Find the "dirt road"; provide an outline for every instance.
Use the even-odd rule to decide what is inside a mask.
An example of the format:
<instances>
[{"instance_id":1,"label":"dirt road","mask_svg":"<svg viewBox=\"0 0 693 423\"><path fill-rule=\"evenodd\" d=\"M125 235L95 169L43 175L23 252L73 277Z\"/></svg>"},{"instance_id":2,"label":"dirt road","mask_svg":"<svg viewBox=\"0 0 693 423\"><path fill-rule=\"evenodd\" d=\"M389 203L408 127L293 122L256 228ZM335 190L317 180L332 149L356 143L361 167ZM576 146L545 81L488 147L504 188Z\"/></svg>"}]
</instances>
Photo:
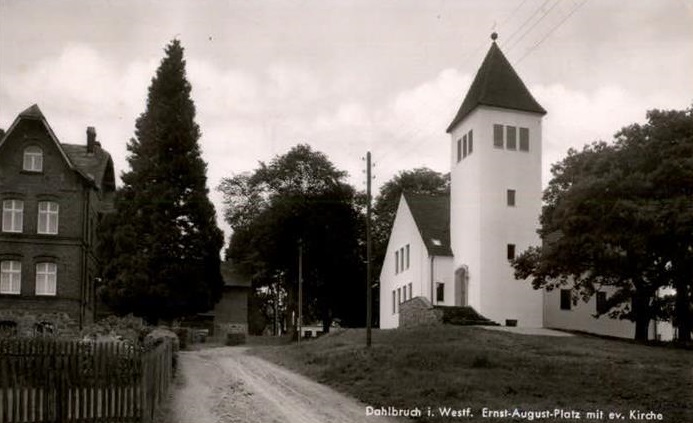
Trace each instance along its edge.
<instances>
[{"instance_id":1,"label":"dirt road","mask_svg":"<svg viewBox=\"0 0 693 423\"><path fill-rule=\"evenodd\" d=\"M174 389L166 418L167 423L365 423L395 422L398 420L366 415L366 406L332 389L257 357L246 354L246 348L236 347L225 347L197 351L181 352L179 361L180 377Z\"/></svg>"}]
</instances>

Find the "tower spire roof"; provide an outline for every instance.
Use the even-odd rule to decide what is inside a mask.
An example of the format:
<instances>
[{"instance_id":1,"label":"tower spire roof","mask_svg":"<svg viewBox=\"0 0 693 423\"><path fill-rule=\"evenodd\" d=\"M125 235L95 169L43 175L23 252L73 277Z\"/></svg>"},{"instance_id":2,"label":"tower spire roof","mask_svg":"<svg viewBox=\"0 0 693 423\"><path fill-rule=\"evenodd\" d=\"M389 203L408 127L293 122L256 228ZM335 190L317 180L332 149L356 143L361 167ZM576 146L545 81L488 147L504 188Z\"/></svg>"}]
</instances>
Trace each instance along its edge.
<instances>
[{"instance_id":1,"label":"tower spire roof","mask_svg":"<svg viewBox=\"0 0 693 423\"><path fill-rule=\"evenodd\" d=\"M542 114L546 114L546 111L534 98L513 68L496 43L498 36L494 31L491 37L493 41L490 48L477 73L455 117L447 129L448 134L461 121L478 106L483 105Z\"/></svg>"}]
</instances>

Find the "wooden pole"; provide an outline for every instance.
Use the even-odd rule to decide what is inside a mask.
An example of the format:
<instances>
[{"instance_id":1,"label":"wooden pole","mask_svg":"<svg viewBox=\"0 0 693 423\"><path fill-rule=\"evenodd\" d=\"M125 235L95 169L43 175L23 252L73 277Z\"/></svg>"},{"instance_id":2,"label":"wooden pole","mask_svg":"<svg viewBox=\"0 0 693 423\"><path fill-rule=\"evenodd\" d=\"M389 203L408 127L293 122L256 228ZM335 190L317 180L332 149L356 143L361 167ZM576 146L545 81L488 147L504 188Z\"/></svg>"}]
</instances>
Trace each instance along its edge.
<instances>
[{"instance_id":1,"label":"wooden pole","mask_svg":"<svg viewBox=\"0 0 693 423\"><path fill-rule=\"evenodd\" d=\"M372 290L371 286L372 270L371 231L371 183L372 179L371 174L371 153L367 152L367 203L366 224L367 246L367 264L366 287L366 303L366 346L371 347L372 298L371 300Z\"/></svg>"},{"instance_id":2,"label":"wooden pole","mask_svg":"<svg viewBox=\"0 0 693 423\"><path fill-rule=\"evenodd\" d=\"M302 311L303 287L303 268L302 270L303 255L302 240L299 239L299 243L298 274L298 286L299 291L298 296L299 296L298 301L298 343L300 344L301 339L302 335L303 317Z\"/></svg>"}]
</instances>

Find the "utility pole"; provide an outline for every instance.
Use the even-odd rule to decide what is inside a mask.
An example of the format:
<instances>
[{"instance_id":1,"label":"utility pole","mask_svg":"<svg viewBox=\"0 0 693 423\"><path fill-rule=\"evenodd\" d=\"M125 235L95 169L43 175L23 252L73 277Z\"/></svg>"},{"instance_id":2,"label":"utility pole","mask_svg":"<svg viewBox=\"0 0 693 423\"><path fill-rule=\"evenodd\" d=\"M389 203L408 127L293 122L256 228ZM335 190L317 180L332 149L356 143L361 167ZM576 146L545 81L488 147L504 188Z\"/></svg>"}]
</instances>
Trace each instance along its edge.
<instances>
[{"instance_id":1,"label":"utility pole","mask_svg":"<svg viewBox=\"0 0 693 423\"><path fill-rule=\"evenodd\" d=\"M372 270L371 231L371 160L370 150L367 154L366 164L367 168L366 172L367 178L367 210L366 215L367 257L366 294L367 294L366 331L366 346L370 348L371 344L372 299L371 276Z\"/></svg>"},{"instance_id":2,"label":"utility pole","mask_svg":"<svg viewBox=\"0 0 693 423\"><path fill-rule=\"evenodd\" d=\"M298 259L298 298L298 342L300 345L302 335L303 317L302 311L303 287L303 270L302 268L303 256L302 239L299 239L298 252L299 250Z\"/></svg>"}]
</instances>

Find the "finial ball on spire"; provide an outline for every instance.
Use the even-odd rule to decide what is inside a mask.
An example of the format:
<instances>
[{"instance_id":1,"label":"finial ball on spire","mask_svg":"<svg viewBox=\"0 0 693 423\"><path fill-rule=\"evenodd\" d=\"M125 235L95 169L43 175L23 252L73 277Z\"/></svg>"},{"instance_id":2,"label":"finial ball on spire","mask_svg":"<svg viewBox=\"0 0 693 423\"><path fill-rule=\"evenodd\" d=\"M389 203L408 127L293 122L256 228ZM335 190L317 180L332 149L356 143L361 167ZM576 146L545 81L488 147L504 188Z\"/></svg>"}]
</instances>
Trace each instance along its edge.
<instances>
[{"instance_id":1,"label":"finial ball on spire","mask_svg":"<svg viewBox=\"0 0 693 423\"><path fill-rule=\"evenodd\" d=\"M498 37L498 36L497 32L493 32L491 35L491 39L492 39L494 43Z\"/></svg>"}]
</instances>

